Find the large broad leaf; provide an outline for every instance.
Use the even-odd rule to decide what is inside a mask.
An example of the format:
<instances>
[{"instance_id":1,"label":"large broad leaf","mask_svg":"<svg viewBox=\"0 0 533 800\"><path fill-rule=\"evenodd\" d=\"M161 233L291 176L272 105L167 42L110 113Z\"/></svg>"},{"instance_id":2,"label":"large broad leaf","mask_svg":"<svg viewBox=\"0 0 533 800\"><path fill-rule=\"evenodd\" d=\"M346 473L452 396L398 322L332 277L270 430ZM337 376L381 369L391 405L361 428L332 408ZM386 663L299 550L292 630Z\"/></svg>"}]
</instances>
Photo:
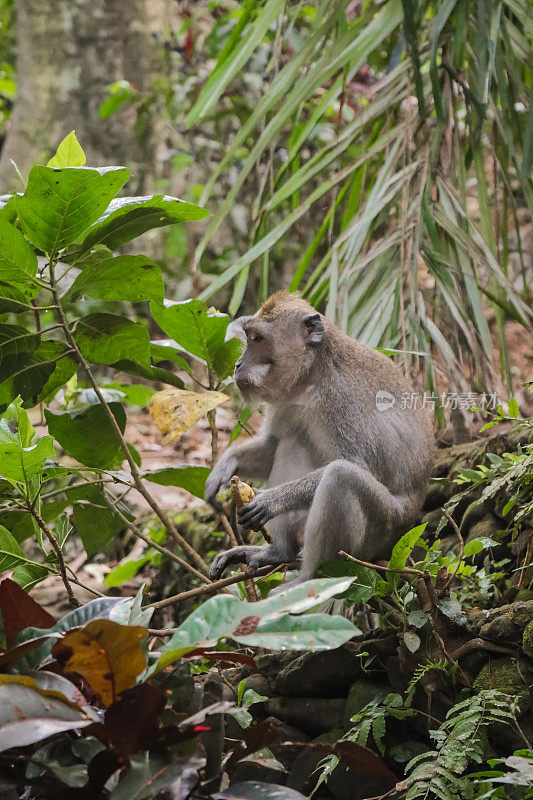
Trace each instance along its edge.
<instances>
[{"instance_id":1,"label":"large broad leaf","mask_svg":"<svg viewBox=\"0 0 533 800\"><path fill-rule=\"evenodd\" d=\"M0 573L9 570L13 570L17 567L28 562L28 560L24 555L22 550L19 544L15 538L4 526L0 525Z\"/></svg>"},{"instance_id":2,"label":"large broad leaf","mask_svg":"<svg viewBox=\"0 0 533 800\"><path fill-rule=\"evenodd\" d=\"M229 316L210 309L202 301L195 299L180 302L166 301L162 307L152 302L151 310L156 321L169 337L176 340L185 350L202 359L212 368L216 353L224 343L226 330L229 323Z\"/></svg>"},{"instance_id":3,"label":"large broad leaf","mask_svg":"<svg viewBox=\"0 0 533 800\"><path fill-rule=\"evenodd\" d=\"M94 722L85 713L74 707L67 699L63 700L25 684L11 681L0 686L0 752L16 747L21 747L38 742L54 734L86 726Z\"/></svg>"},{"instance_id":4,"label":"large broad leaf","mask_svg":"<svg viewBox=\"0 0 533 800\"><path fill-rule=\"evenodd\" d=\"M123 359L111 365L117 370L144 377L152 381L159 382L180 388L184 388L184 383L182 379L169 370L155 366L145 367L130 360Z\"/></svg>"},{"instance_id":5,"label":"large broad leaf","mask_svg":"<svg viewBox=\"0 0 533 800\"><path fill-rule=\"evenodd\" d=\"M199 781L198 771L204 764L203 760L189 757L166 759L163 754L148 752L132 758L129 771L114 788L109 796L109 800L148 800L162 793L177 800L185 800Z\"/></svg>"},{"instance_id":6,"label":"large broad leaf","mask_svg":"<svg viewBox=\"0 0 533 800\"><path fill-rule=\"evenodd\" d=\"M47 167L61 168L84 166L86 163L86 157L84 152L75 135L75 131L71 131L61 142L57 149L56 153L49 161Z\"/></svg>"},{"instance_id":7,"label":"large broad leaf","mask_svg":"<svg viewBox=\"0 0 533 800\"><path fill-rule=\"evenodd\" d=\"M82 251L86 251L96 244L104 244L112 250L146 232L152 229L189 220L198 220L209 216L210 212L199 206L171 197L158 195L147 197L129 197L116 200L108 207L110 212L103 220L96 223L86 234L81 244Z\"/></svg>"},{"instance_id":8,"label":"large broad leaf","mask_svg":"<svg viewBox=\"0 0 533 800\"><path fill-rule=\"evenodd\" d=\"M58 340L47 340L40 343L35 351L27 353L22 353L15 357L9 357L2 361L3 368L2 377L7 378L0 385L0 402L10 401L17 396L21 396L26 405L34 404L52 396L77 371L77 364L72 357L66 344Z\"/></svg>"},{"instance_id":9,"label":"large broad leaf","mask_svg":"<svg viewBox=\"0 0 533 800\"><path fill-rule=\"evenodd\" d=\"M39 287L30 283L23 285L24 284L9 283L0 279L0 314L11 312L17 314L28 311L28 306L29 300L39 292Z\"/></svg>"},{"instance_id":10,"label":"large broad leaf","mask_svg":"<svg viewBox=\"0 0 533 800\"><path fill-rule=\"evenodd\" d=\"M125 255L109 258L105 258L84 268L77 277L69 292L74 300L81 295L86 295L96 299L138 302L143 301L154 301L162 304L164 293L164 287L159 266L149 258L142 256Z\"/></svg>"},{"instance_id":11,"label":"large broad leaf","mask_svg":"<svg viewBox=\"0 0 533 800\"><path fill-rule=\"evenodd\" d=\"M2 378L8 377L7 372L10 368L12 359L20 354L31 353L38 347L40 340L40 334L32 332L21 326L13 324L0 324L0 374Z\"/></svg>"},{"instance_id":12,"label":"large broad leaf","mask_svg":"<svg viewBox=\"0 0 533 800\"><path fill-rule=\"evenodd\" d=\"M210 471L208 467L195 466L189 465L180 465L178 466L158 469L150 472L143 475L144 479L150 482L165 486L174 486L182 488L199 498L204 498L205 483Z\"/></svg>"},{"instance_id":13,"label":"large broad leaf","mask_svg":"<svg viewBox=\"0 0 533 800\"><path fill-rule=\"evenodd\" d=\"M213 800L306 800L306 797L299 792L291 788L281 785L258 781L243 781L229 786L222 792L217 793L213 796Z\"/></svg>"},{"instance_id":14,"label":"large broad leaf","mask_svg":"<svg viewBox=\"0 0 533 800\"><path fill-rule=\"evenodd\" d=\"M225 595L211 598L194 611L177 630L162 650L157 670L161 669L196 647L212 646L222 637L228 637L247 645L291 650L319 650L337 647L360 632L350 621L340 616L331 616L323 614L310 614L295 616L348 589L353 579L349 578L344 580L332 579L320 579L306 582L288 589L284 592L251 605L232 595Z\"/></svg>"},{"instance_id":15,"label":"large broad leaf","mask_svg":"<svg viewBox=\"0 0 533 800\"><path fill-rule=\"evenodd\" d=\"M15 206L24 232L35 245L46 253L55 253L72 243L94 222L100 217L119 190L129 178L129 170L122 168L110 168L106 170L89 169L82 167L74 167L63 169L57 169L50 167L34 166L30 172L27 187L24 195L15 197Z\"/></svg>"},{"instance_id":16,"label":"large broad leaf","mask_svg":"<svg viewBox=\"0 0 533 800\"><path fill-rule=\"evenodd\" d=\"M83 628L66 633L62 639L53 646L52 653L61 665L65 673L76 672L85 679L106 706L114 702L122 691L135 685L137 677L145 668L145 656L141 643L147 633L147 628L140 626L122 625L108 619L96 619L86 624Z\"/></svg>"},{"instance_id":17,"label":"large broad leaf","mask_svg":"<svg viewBox=\"0 0 533 800\"><path fill-rule=\"evenodd\" d=\"M113 514L102 498L102 505L100 505L85 501L75 502L73 509L74 525L82 541L88 557L90 557L103 550L116 533L123 531L125 526L119 517Z\"/></svg>"},{"instance_id":18,"label":"large broad leaf","mask_svg":"<svg viewBox=\"0 0 533 800\"><path fill-rule=\"evenodd\" d=\"M19 284L32 283L36 275L38 263L34 251L30 248L21 232L17 228L0 218L0 280ZM38 290L37 284L35 284L37 294Z\"/></svg>"},{"instance_id":19,"label":"large broad leaf","mask_svg":"<svg viewBox=\"0 0 533 800\"><path fill-rule=\"evenodd\" d=\"M106 414L102 405L98 404L87 407L79 412L55 414L48 410L44 410L50 433L68 453L86 466L106 469L110 469L120 464L122 460L120 441ZM121 404L110 402L109 406L122 432L124 432L126 421L126 415Z\"/></svg>"},{"instance_id":20,"label":"large broad leaf","mask_svg":"<svg viewBox=\"0 0 533 800\"><path fill-rule=\"evenodd\" d=\"M54 455L53 441L51 436L45 436L35 443L33 442L35 433L25 410L21 408L21 398L17 398L6 410L0 418L0 476L13 481L26 482L41 470L46 460Z\"/></svg>"},{"instance_id":21,"label":"large broad leaf","mask_svg":"<svg viewBox=\"0 0 533 800\"><path fill-rule=\"evenodd\" d=\"M49 628L45 629L37 627L26 627L18 634L14 642L14 646L22 646L27 642L45 636L55 636L45 640L28 654L23 657L18 665L18 671L25 673L37 667L50 655L53 645L60 634L83 625L93 619L107 619L125 603L131 603L131 598L109 597L103 597L92 600L80 607L69 612ZM123 615L117 621L124 622Z\"/></svg>"},{"instance_id":22,"label":"large broad leaf","mask_svg":"<svg viewBox=\"0 0 533 800\"><path fill-rule=\"evenodd\" d=\"M180 389L171 389L155 393L152 397L150 402L149 411L158 429L163 436L165 443L180 437L197 423L199 419L230 398L221 392L209 391L198 393Z\"/></svg>"},{"instance_id":23,"label":"large broad leaf","mask_svg":"<svg viewBox=\"0 0 533 800\"><path fill-rule=\"evenodd\" d=\"M96 313L82 318L78 321L74 337L79 348L85 358L91 362L111 365L123 359L135 362L146 368L150 368L149 346L150 342L148 331L142 323L132 321L125 317L112 314Z\"/></svg>"}]
</instances>

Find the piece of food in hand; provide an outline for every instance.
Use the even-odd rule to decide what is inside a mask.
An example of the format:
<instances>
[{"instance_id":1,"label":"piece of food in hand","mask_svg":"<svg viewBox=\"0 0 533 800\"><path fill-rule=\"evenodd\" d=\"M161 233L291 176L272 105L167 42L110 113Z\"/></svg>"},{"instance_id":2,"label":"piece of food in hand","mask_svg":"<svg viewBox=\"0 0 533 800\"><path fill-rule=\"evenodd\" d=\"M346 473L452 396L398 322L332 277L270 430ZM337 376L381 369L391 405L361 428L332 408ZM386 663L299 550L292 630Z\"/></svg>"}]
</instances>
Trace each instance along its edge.
<instances>
[{"instance_id":1,"label":"piece of food in hand","mask_svg":"<svg viewBox=\"0 0 533 800\"><path fill-rule=\"evenodd\" d=\"M231 493L237 509L241 508L255 498L255 493L251 486L240 480L238 476L234 475L231 479ZM268 543L272 543L272 538L268 531L264 526L260 530L264 538Z\"/></svg>"}]
</instances>

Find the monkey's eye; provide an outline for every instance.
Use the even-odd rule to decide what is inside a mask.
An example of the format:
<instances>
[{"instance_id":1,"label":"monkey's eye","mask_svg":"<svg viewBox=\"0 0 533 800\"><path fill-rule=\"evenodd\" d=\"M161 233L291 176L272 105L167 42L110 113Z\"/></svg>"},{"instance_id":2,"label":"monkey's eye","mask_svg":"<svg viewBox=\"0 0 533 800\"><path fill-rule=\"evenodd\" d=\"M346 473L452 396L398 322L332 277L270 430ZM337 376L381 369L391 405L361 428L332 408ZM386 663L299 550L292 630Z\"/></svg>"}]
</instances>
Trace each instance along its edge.
<instances>
[{"instance_id":1,"label":"monkey's eye","mask_svg":"<svg viewBox=\"0 0 533 800\"><path fill-rule=\"evenodd\" d=\"M254 342L261 342L264 338L262 334L258 333L254 333L250 335L250 340Z\"/></svg>"}]
</instances>

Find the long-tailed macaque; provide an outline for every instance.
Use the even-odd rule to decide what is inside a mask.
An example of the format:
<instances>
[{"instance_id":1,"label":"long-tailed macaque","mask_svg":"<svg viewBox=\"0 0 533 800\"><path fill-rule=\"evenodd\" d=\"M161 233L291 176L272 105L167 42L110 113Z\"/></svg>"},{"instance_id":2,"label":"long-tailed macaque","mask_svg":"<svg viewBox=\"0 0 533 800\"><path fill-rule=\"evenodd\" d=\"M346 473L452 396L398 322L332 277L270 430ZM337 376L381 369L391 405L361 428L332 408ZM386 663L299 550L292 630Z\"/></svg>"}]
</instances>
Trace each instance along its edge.
<instances>
[{"instance_id":1,"label":"long-tailed macaque","mask_svg":"<svg viewBox=\"0 0 533 800\"><path fill-rule=\"evenodd\" d=\"M432 466L434 437L430 419L410 401L413 388L388 357L350 338L298 296L280 292L268 299L254 316L237 319L246 336L247 346L235 369L235 381L246 400L266 403L265 419L260 434L247 441L230 446L216 464L206 484L206 500L215 506L217 492L229 483L232 475L266 482L266 487L238 512L238 520L246 529L259 530L267 523L273 542L265 546L237 546L215 557L210 574L216 579L230 563L245 563L252 574L261 566L289 563L302 553L298 583L311 578L318 567L344 550L368 562L389 557L394 544L412 524L420 508Z\"/></svg>"}]
</instances>

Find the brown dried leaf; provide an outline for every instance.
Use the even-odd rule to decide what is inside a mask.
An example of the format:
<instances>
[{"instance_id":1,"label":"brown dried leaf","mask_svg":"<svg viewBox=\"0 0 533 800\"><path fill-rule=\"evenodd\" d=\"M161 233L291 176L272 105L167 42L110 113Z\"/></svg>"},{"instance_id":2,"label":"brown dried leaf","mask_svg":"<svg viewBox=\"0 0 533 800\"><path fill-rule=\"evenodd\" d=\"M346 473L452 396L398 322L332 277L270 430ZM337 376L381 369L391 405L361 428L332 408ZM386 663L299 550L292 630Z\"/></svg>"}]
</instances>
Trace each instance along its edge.
<instances>
[{"instance_id":1,"label":"brown dried leaf","mask_svg":"<svg viewBox=\"0 0 533 800\"><path fill-rule=\"evenodd\" d=\"M122 625L109 619L97 619L87 623L84 627L67 632L63 638L53 646L52 654L61 663L64 673L77 673L84 678L106 707L115 701L120 692L135 685L136 679L145 666L145 655L140 644L147 632L146 627Z\"/></svg>"}]
</instances>

